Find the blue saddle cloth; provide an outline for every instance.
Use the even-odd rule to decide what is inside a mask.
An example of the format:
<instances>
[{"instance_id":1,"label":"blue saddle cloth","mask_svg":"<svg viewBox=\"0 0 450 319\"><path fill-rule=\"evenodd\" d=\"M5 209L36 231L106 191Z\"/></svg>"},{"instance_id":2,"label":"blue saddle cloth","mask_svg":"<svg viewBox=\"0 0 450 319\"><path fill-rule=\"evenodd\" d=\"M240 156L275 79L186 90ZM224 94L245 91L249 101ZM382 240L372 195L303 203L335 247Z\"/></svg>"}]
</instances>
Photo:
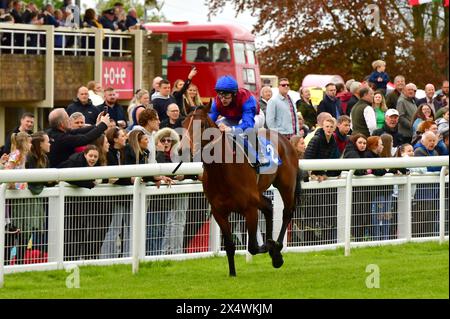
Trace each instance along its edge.
<instances>
[{"instance_id":1,"label":"blue saddle cloth","mask_svg":"<svg viewBox=\"0 0 450 319\"><path fill-rule=\"evenodd\" d=\"M277 168L282 162L275 147L271 142L271 141L263 137L258 136L258 147L264 150L263 154L270 162L266 165L257 167L257 174L271 174L275 172ZM259 156L260 156L253 146L248 140L249 139L244 139L244 148L250 159L255 159L259 161Z\"/></svg>"}]
</instances>

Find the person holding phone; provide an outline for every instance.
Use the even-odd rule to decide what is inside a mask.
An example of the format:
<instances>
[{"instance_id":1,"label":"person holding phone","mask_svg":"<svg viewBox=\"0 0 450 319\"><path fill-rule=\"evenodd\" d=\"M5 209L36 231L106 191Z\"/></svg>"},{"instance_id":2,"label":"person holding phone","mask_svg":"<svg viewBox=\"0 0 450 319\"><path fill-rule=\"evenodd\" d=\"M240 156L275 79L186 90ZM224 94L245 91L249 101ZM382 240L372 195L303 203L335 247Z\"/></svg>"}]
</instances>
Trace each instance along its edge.
<instances>
[{"instance_id":1,"label":"person holding phone","mask_svg":"<svg viewBox=\"0 0 450 319\"><path fill-rule=\"evenodd\" d=\"M122 106L117 101L117 95L114 88L109 87L104 90L104 96L105 100L104 103L99 106L99 112L103 112L104 115L109 114L110 118L114 120L120 128L126 128L126 119L125 112Z\"/></svg>"}]
</instances>

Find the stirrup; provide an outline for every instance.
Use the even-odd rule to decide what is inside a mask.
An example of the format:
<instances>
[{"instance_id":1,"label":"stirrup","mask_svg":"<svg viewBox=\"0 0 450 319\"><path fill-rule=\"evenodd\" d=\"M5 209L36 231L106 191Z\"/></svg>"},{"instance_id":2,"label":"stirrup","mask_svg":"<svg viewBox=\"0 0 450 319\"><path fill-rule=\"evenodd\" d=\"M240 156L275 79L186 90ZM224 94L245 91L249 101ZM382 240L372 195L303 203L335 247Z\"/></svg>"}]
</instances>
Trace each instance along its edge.
<instances>
[{"instance_id":1,"label":"stirrup","mask_svg":"<svg viewBox=\"0 0 450 319\"><path fill-rule=\"evenodd\" d=\"M263 161L259 160L256 161L254 165L255 169L256 168L267 166L270 164L270 161L267 159L265 157Z\"/></svg>"}]
</instances>

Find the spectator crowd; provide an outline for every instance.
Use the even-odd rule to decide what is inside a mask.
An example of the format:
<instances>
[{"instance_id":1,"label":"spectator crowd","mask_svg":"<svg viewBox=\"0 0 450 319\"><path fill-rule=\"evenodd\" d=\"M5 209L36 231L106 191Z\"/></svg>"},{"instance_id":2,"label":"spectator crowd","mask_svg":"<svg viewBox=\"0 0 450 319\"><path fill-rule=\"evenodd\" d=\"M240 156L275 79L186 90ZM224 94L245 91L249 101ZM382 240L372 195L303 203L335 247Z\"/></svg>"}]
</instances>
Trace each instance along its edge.
<instances>
[{"instance_id":1,"label":"spectator crowd","mask_svg":"<svg viewBox=\"0 0 450 319\"><path fill-rule=\"evenodd\" d=\"M42 25L51 25L55 27L88 28L94 28L115 31L124 31L143 28L135 8L130 8L126 13L123 3L119 2L114 3L114 8L104 9L99 16L94 8L87 8L83 17L81 17L80 10L73 2L73 0L64 0L63 4L60 8L56 8L50 3L45 4L42 8L38 8L36 4L32 2L25 4L19 0L7 0L0 2L0 23ZM24 34L14 34L14 38L10 32L0 32L0 44L6 47L13 46L22 48L25 44L29 47L36 47L40 41L40 47L45 47L45 37L34 34L28 34L25 38ZM72 36L63 37L60 35L55 35L55 48L70 48L75 46L77 40ZM82 48L94 48L94 38L86 39L82 38L78 46ZM115 37L110 45L105 38L103 46L106 49L110 48L117 50L120 45L118 39ZM27 53L35 54L35 50L28 50ZM15 49L14 53L21 53L20 49ZM55 54L60 54L61 50L55 50ZM9 49L2 49L2 52L8 52Z\"/></svg>"},{"instance_id":2,"label":"spectator crowd","mask_svg":"<svg viewBox=\"0 0 450 319\"><path fill-rule=\"evenodd\" d=\"M278 132L290 140L300 159L364 158L449 155L449 80L439 83L441 89L436 93L435 85L430 83L425 86L425 98L416 99L417 86L413 83L408 83L403 75L395 75L392 91L388 86L389 79L384 61L373 61L373 73L360 81L352 79L344 83L328 83L325 87L324 95L319 105L312 105L309 88L299 88L300 99L294 102L289 94L290 84L288 78L281 78L275 96L269 87L262 87L259 102L262 121L258 125ZM7 136L5 144L1 149L0 169L86 167L170 162L173 154L179 151L180 137L174 129L181 128L184 117L196 106L202 104L199 89L192 81L198 72L194 67L185 79L179 79L172 83L160 77L156 77L150 90L142 88L136 91L133 99L126 108L118 102L114 87L102 88L101 84L93 81L79 87L75 99L65 108L56 108L49 113L49 128L45 131L33 132L34 114L24 113L17 128ZM182 244L180 238L185 220L179 220L179 215L153 214L148 216L148 238L157 238L146 245L151 254L160 250L172 253L180 253ZM61 10L56 10L48 3L40 13L32 2L23 10L21 1L11 1L1 17L4 21L16 23L49 24L62 27L68 21L73 5L69 0ZM129 232L118 234L119 225L130 225L122 204L118 203L114 209L114 217L101 226L107 231L103 235L103 244L96 248L80 248L80 238L68 233L67 256L74 255L75 250L94 250L108 256L117 256L118 252L113 244L120 234L122 240L129 241ZM94 9L88 9L80 26L121 30L140 27L134 8L125 16L122 3L116 3L115 8L106 10L98 21ZM132 185L134 178L121 178L104 181L89 180L69 182L78 187L93 188L100 182L121 185ZM322 171L302 172L302 181L323 180L341 175L340 171ZM183 180L186 175L144 177L144 182L151 181L158 185ZM396 174L408 173L403 170L368 169L355 171L355 175L371 175L382 176L389 172ZM9 188L28 189L38 195L48 183L16 183ZM166 211L186 211L188 198L181 194ZM11 206L9 210L8 228L12 234L19 229L13 220L19 213ZM66 229L70 229L78 221L69 216ZM124 256L129 256L129 245L123 245ZM435 171L440 168L428 167L423 171ZM19 239L25 247L27 237ZM22 232L30 226L22 225ZM189 175L188 179L198 179ZM19 257L25 253L18 251Z\"/></svg>"}]
</instances>

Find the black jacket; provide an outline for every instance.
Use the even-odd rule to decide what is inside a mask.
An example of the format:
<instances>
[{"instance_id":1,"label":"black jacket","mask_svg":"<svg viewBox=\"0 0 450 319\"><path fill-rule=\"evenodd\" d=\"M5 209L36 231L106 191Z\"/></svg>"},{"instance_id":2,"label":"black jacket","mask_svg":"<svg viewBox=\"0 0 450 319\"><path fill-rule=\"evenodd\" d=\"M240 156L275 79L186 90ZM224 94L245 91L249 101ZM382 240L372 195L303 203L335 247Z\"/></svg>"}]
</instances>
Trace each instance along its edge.
<instances>
[{"instance_id":1,"label":"black jacket","mask_svg":"<svg viewBox=\"0 0 450 319\"><path fill-rule=\"evenodd\" d=\"M83 152L79 153L77 153L73 154L65 161L58 167L60 168L83 167L88 167L88 165ZM82 181L68 181L68 183L79 187L89 188L90 189L94 187L95 187L95 181L93 180L86 180Z\"/></svg>"},{"instance_id":2,"label":"black jacket","mask_svg":"<svg viewBox=\"0 0 450 319\"><path fill-rule=\"evenodd\" d=\"M107 125L102 122L97 126L89 126L75 130L68 130L66 133L57 129L51 128L47 131L51 143L51 147L49 155L50 167L55 168L59 166L63 162L68 159L71 154L75 153L75 147L86 145L92 142L102 134L107 129Z\"/></svg>"},{"instance_id":3,"label":"black jacket","mask_svg":"<svg viewBox=\"0 0 450 319\"><path fill-rule=\"evenodd\" d=\"M172 95L175 99L176 103L179 107L180 113L182 116L186 116L188 112L186 110L183 100L184 93L186 92L188 88L191 83L191 80L187 79L186 79L183 86L180 91L173 92Z\"/></svg>"},{"instance_id":4,"label":"black jacket","mask_svg":"<svg viewBox=\"0 0 450 319\"><path fill-rule=\"evenodd\" d=\"M27 183L28 188L33 195L39 195L42 191L44 187L49 187L54 186L55 182L51 181L47 181L49 182L36 182L32 183L32 182ZM37 160L33 155L29 154L28 155L26 159L25 168L27 169L48 168L49 168L49 163L47 160L47 165L44 167L38 167L37 162Z\"/></svg>"},{"instance_id":5,"label":"black jacket","mask_svg":"<svg viewBox=\"0 0 450 319\"><path fill-rule=\"evenodd\" d=\"M325 95L324 99L321 101L318 107L318 111L317 114L319 114L323 112L327 112L329 113L336 119L339 117L336 110L340 111L339 112L339 115L345 115L345 114L342 109L340 99L336 98L335 98L334 102L329 96Z\"/></svg>"},{"instance_id":6,"label":"black jacket","mask_svg":"<svg viewBox=\"0 0 450 319\"><path fill-rule=\"evenodd\" d=\"M149 151L146 148L143 153L139 155L139 159L137 164L136 161L136 157L134 152L132 148L129 144L127 144L124 149L125 165L148 164ZM154 181L154 180L153 176L148 176L142 178L144 182Z\"/></svg>"},{"instance_id":7,"label":"black jacket","mask_svg":"<svg viewBox=\"0 0 450 319\"><path fill-rule=\"evenodd\" d=\"M323 129L319 128L314 136L309 143L306 149L304 159L330 159L339 158L339 153L336 142L333 135L327 142ZM337 176L340 175L340 171L313 171L312 174L317 175Z\"/></svg>"},{"instance_id":8,"label":"black jacket","mask_svg":"<svg viewBox=\"0 0 450 319\"><path fill-rule=\"evenodd\" d=\"M107 154L107 165L110 166L121 165L125 165L124 161L125 160L121 158L121 154L119 150L115 148L111 145ZM113 184L120 185L132 185L131 180L131 178L120 178Z\"/></svg>"},{"instance_id":9,"label":"black jacket","mask_svg":"<svg viewBox=\"0 0 450 319\"><path fill-rule=\"evenodd\" d=\"M403 144L404 137L403 136L403 135L398 132L398 124L394 130L393 130L384 124L385 125L381 128L377 129L373 131L372 136L380 136L385 133L388 134L390 134L393 138L393 147L397 147Z\"/></svg>"},{"instance_id":10,"label":"black jacket","mask_svg":"<svg viewBox=\"0 0 450 319\"><path fill-rule=\"evenodd\" d=\"M116 103L111 107L109 107L104 101L104 103L98 106L97 108L99 113L103 111L106 107L108 109L108 113L111 119L114 119L116 122L121 121L127 121L124 110L122 105Z\"/></svg>"},{"instance_id":11,"label":"black jacket","mask_svg":"<svg viewBox=\"0 0 450 319\"><path fill-rule=\"evenodd\" d=\"M344 152L343 153L343 158L365 158L365 151L362 152L358 150L356 146L351 142L349 142L345 148ZM367 174L366 170L362 169L360 170L355 170L355 171L354 175L359 176L365 175Z\"/></svg>"},{"instance_id":12,"label":"black jacket","mask_svg":"<svg viewBox=\"0 0 450 319\"><path fill-rule=\"evenodd\" d=\"M384 176L384 175L389 172L385 169L372 169L372 174L376 176ZM380 158L380 156L376 154L369 150L368 149L365 153L365 158L369 158L367 159L374 158Z\"/></svg>"},{"instance_id":13,"label":"black jacket","mask_svg":"<svg viewBox=\"0 0 450 319\"><path fill-rule=\"evenodd\" d=\"M16 9L12 9L10 12L10 15L14 18L14 22L17 24L18 23L25 23L23 19L23 15L19 13Z\"/></svg>"},{"instance_id":14,"label":"black jacket","mask_svg":"<svg viewBox=\"0 0 450 319\"><path fill-rule=\"evenodd\" d=\"M138 24L138 20L130 15L127 15L126 18L125 22L125 26L128 30L131 27L136 26L134 25ZM141 28L142 30L142 27Z\"/></svg>"},{"instance_id":15,"label":"black jacket","mask_svg":"<svg viewBox=\"0 0 450 319\"><path fill-rule=\"evenodd\" d=\"M353 107L359 100L357 96L353 95L352 95L350 99L348 100L347 104L346 115L350 116L351 112L351 111Z\"/></svg>"},{"instance_id":16,"label":"black jacket","mask_svg":"<svg viewBox=\"0 0 450 319\"><path fill-rule=\"evenodd\" d=\"M175 124L171 124L170 121L170 119L168 118L162 121L161 121L160 125L160 129L165 128L167 127L172 129L181 128L182 126L182 122L184 121L184 117L180 116L181 117L176 120Z\"/></svg>"},{"instance_id":17,"label":"black jacket","mask_svg":"<svg viewBox=\"0 0 450 319\"><path fill-rule=\"evenodd\" d=\"M302 99L301 99L296 102L296 104L297 112L301 112L302 115L304 120L305 124L308 125L309 129L313 129L317 122L317 113L314 107L311 102L311 101L307 102Z\"/></svg>"},{"instance_id":18,"label":"black jacket","mask_svg":"<svg viewBox=\"0 0 450 319\"><path fill-rule=\"evenodd\" d=\"M169 104L176 103L174 96L164 97L160 95L156 95L152 101L153 107L158 113L160 121L162 121L168 118L167 112L167 108Z\"/></svg>"},{"instance_id":19,"label":"black jacket","mask_svg":"<svg viewBox=\"0 0 450 319\"><path fill-rule=\"evenodd\" d=\"M95 125L97 120L97 118L100 112L98 108L93 105L91 100L89 99L87 104L85 105L81 104L81 103L77 97L70 105L69 104L66 110L69 116L74 113L78 112L82 113L85 117L85 123L88 124Z\"/></svg>"}]
</instances>

